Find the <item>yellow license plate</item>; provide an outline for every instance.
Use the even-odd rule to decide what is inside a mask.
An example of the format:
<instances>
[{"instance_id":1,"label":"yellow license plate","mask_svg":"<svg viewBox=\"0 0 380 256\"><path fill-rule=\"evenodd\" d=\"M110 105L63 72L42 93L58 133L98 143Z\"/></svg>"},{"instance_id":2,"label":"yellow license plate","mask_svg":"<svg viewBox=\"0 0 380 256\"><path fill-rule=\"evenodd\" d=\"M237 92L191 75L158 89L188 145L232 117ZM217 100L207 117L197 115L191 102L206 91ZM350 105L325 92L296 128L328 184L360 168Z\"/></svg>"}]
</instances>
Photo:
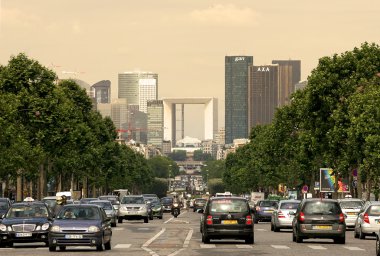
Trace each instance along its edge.
<instances>
[{"instance_id":1,"label":"yellow license plate","mask_svg":"<svg viewBox=\"0 0 380 256\"><path fill-rule=\"evenodd\" d=\"M332 230L332 226L326 225L316 225L318 226L313 226L313 229L322 230Z\"/></svg>"},{"instance_id":2,"label":"yellow license plate","mask_svg":"<svg viewBox=\"0 0 380 256\"><path fill-rule=\"evenodd\" d=\"M237 224L237 220L222 220L222 224Z\"/></svg>"},{"instance_id":3,"label":"yellow license plate","mask_svg":"<svg viewBox=\"0 0 380 256\"><path fill-rule=\"evenodd\" d=\"M356 215L356 213L354 212L348 212L347 215Z\"/></svg>"}]
</instances>

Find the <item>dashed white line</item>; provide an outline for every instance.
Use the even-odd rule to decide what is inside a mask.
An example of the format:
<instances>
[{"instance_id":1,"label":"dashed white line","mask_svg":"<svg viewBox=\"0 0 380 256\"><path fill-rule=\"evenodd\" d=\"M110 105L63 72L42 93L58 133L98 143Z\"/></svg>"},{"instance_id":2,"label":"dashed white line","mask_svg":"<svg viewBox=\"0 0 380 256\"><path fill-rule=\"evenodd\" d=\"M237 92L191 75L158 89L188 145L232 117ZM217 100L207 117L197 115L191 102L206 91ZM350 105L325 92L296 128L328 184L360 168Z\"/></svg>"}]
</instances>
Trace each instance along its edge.
<instances>
[{"instance_id":1,"label":"dashed white line","mask_svg":"<svg viewBox=\"0 0 380 256\"><path fill-rule=\"evenodd\" d=\"M185 239L183 246L183 248L187 248L188 247L193 233L193 229L190 229L188 233L186 238Z\"/></svg>"},{"instance_id":2,"label":"dashed white line","mask_svg":"<svg viewBox=\"0 0 380 256\"><path fill-rule=\"evenodd\" d=\"M316 246L308 245L309 248L316 250L325 250L328 249L322 246Z\"/></svg>"},{"instance_id":3,"label":"dashed white line","mask_svg":"<svg viewBox=\"0 0 380 256\"><path fill-rule=\"evenodd\" d=\"M117 245L113 247L116 249L126 249L131 247L131 244L117 244Z\"/></svg>"},{"instance_id":4,"label":"dashed white line","mask_svg":"<svg viewBox=\"0 0 380 256\"><path fill-rule=\"evenodd\" d=\"M156 239L163 233L167 230L164 228L163 229L150 239L146 242L144 243L142 247L147 247Z\"/></svg>"},{"instance_id":5,"label":"dashed white line","mask_svg":"<svg viewBox=\"0 0 380 256\"><path fill-rule=\"evenodd\" d=\"M215 248L216 248L216 245L214 244L200 244L200 247L204 249Z\"/></svg>"},{"instance_id":6,"label":"dashed white line","mask_svg":"<svg viewBox=\"0 0 380 256\"><path fill-rule=\"evenodd\" d=\"M251 245L236 245L237 248L242 249L251 249L254 247Z\"/></svg>"},{"instance_id":7,"label":"dashed white line","mask_svg":"<svg viewBox=\"0 0 380 256\"><path fill-rule=\"evenodd\" d=\"M276 249L290 249L290 247L283 245L272 245L270 246Z\"/></svg>"},{"instance_id":8,"label":"dashed white line","mask_svg":"<svg viewBox=\"0 0 380 256\"><path fill-rule=\"evenodd\" d=\"M356 251L365 251L365 249L362 249L358 247L354 247L344 246L343 247L349 250Z\"/></svg>"}]
</instances>

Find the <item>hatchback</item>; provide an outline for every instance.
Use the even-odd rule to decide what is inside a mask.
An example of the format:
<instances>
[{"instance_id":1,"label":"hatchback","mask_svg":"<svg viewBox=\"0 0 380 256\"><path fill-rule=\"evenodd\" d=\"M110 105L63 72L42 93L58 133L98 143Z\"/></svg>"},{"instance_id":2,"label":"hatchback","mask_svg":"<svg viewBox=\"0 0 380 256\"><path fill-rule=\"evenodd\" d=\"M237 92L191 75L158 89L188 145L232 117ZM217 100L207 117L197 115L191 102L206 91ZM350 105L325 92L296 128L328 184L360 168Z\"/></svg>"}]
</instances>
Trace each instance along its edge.
<instances>
[{"instance_id":1,"label":"hatchback","mask_svg":"<svg viewBox=\"0 0 380 256\"><path fill-rule=\"evenodd\" d=\"M259 200L255 206L254 209L254 214L255 220L254 218L255 223L258 223L260 221L271 221L273 211L278 208L278 201L276 200Z\"/></svg>"},{"instance_id":2,"label":"hatchback","mask_svg":"<svg viewBox=\"0 0 380 256\"><path fill-rule=\"evenodd\" d=\"M303 242L303 239L312 238L329 238L333 239L335 243L345 244L345 234L346 230L345 217L337 200L329 199L303 199L299 205L296 213L292 212L289 214L295 215L292 225L293 229L293 241L299 243Z\"/></svg>"},{"instance_id":3,"label":"hatchback","mask_svg":"<svg viewBox=\"0 0 380 256\"><path fill-rule=\"evenodd\" d=\"M194 200L193 207L193 211L195 212L199 210L199 209L203 209L203 208L205 205L207 201L207 199L201 198L197 198Z\"/></svg>"},{"instance_id":4,"label":"hatchback","mask_svg":"<svg viewBox=\"0 0 380 256\"><path fill-rule=\"evenodd\" d=\"M366 236L375 236L378 231L379 233L380 223L380 202L372 202L371 204L367 204L367 207L359 214L355 224L354 231L354 237L356 238L365 239Z\"/></svg>"},{"instance_id":5,"label":"hatchback","mask_svg":"<svg viewBox=\"0 0 380 256\"><path fill-rule=\"evenodd\" d=\"M245 243L252 244L254 243L254 226L252 213L247 200L240 197L215 197L208 200L205 207L198 211L203 214L201 218L200 228L202 235L202 243L210 243L210 239L241 239L245 240Z\"/></svg>"},{"instance_id":6,"label":"hatchback","mask_svg":"<svg viewBox=\"0 0 380 256\"><path fill-rule=\"evenodd\" d=\"M292 227L292 222L294 217L295 216L290 214L291 211L294 212L296 211L300 202L299 200L283 200L279 202L278 207L273 213L271 221L271 230L275 232L277 232L281 229L285 229L286 228L291 229Z\"/></svg>"},{"instance_id":7,"label":"hatchback","mask_svg":"<svg viewBox=\"0 0 380 256\"><path fill-rule=\"evenodd\" d=\"M349 198L351 199L343 199L339 200L339 203L343 212L346 216L345 222L347 227L353 228L355 227L355 223L361 208L364 204L364 200L353 198Z\"/></svg>"}]
</instances>

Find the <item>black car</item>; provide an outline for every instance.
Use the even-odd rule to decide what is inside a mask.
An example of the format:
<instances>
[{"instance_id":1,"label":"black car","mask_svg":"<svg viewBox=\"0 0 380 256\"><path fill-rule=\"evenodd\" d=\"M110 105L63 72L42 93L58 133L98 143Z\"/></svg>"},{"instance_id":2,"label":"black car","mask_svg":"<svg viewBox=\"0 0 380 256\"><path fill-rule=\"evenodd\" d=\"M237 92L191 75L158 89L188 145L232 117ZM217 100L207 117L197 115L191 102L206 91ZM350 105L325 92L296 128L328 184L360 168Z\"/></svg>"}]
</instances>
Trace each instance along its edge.
<instances>
[{"instance_id":1,"label":"black car","mask_svg":"<svg viewBox=\"0 0 380 256\"><path fill-rule=\"evenodd\" d=\"M329 199L303 199L299 205L296 213L290 211L290 214L295 215L292 225L293 229L293 241L299 243L303 242L303 239L312 238L329 238L333 239L335 243L345 244L345 236L346 228L345 217L337 200Z\"/></svg>"},{"instance_id":2,"label":"black car","mask_svg":"<svg viewBox=\"0 0 380 256\"><path fill-rule=\"evenodd\" d=\"M52 224L49 234L49 251L56 251L57 246L63 251L68 246L87 246L96 247L97 251L102 251L104 246L104 250L111 250L111 244L112 231L111 226L111 219L107 217L105 211L100 207L96 205L84 204L79 204L77 205L74 204L70 205L65 205L60 211Z\"/></svg>"},{"instance_id":3,"label":"black car","mask_svg":"<svg viewBox=\"0 0 380 256\"><path fill-rule=\"evenodd\" d=\"M0 198L0 217L4 215L7 212L11 205L11 202L9 198Z\"/></svg>"},{"instance_id":4,"label":"black car","mask_svg":"<svg viewBox=\"0 0 380 256\"><path fill-rule=\"evenodd\" d=\"M200 228L202 235L202 243L210 243L210 239L221 239L225 238L230 239L241 239L245 240L245 243L252 244L254 243L254 223L252 213L247 200L245 198L237 197L215 197L208 200L204 209L199 210L202 214Z\"/></svg>"},{"instance_id":5,"label":"black car","mask_svg":"<svg viewBox=\"0 0 380 256\"><path fill-rule=\"evenodd\" d=\"M171 212L173 204L173 198L171 197L164 197L162 198L161 199L161 203L163 207L164 212Z\"/></svg>"},{"instance_id":6,"label":"black car","mask_svg":"<svg viewBox=\"0 0 380 256\"><path fill-rule=\"evenodd\" d=\"M35 201L33 202L27 202L15 203L11 206L6 214L2 216L0 227L0 245L12 247L14 242L20 243L43 242L48 246L48 234L53 218L52 214L45 203Z\"/></svg>"}]
</instances>

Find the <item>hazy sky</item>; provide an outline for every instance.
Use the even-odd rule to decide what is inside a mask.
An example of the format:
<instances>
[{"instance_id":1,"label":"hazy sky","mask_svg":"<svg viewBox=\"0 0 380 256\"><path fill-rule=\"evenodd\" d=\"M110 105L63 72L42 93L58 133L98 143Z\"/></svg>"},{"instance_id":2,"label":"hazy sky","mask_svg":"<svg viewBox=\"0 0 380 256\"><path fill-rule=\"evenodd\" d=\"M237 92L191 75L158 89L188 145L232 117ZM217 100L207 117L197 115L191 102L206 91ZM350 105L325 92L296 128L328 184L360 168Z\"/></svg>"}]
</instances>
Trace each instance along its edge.
<instances>
[{"instance_id":1,"label":"hazy sky","mask_svg":"<svg viewBox=\"0 0 380 256\"><path fill-rule=\"evenodd\" d=\"M159 73L159 97L216 97L219 101L219 126L224 128L224 56L229 55L246 55L253 56L255 65L270 64L273 59L301 59L301 76L304 80L316 66L320 57L349 51L366 41L380 44L380 0L264 0L221 0L217 1L207 0L51 0L0 0L0 65L6 65L11 55L23 52L40 63L55 70L60 78L69 78L63 71L76 72L75 77L91 84L104 79L112 80L112 96L117 97L117 76L119 72L139 70ZM201 106L186 106L186 135L202 138L203 118Z\"/></svg>"}]
</instances>

